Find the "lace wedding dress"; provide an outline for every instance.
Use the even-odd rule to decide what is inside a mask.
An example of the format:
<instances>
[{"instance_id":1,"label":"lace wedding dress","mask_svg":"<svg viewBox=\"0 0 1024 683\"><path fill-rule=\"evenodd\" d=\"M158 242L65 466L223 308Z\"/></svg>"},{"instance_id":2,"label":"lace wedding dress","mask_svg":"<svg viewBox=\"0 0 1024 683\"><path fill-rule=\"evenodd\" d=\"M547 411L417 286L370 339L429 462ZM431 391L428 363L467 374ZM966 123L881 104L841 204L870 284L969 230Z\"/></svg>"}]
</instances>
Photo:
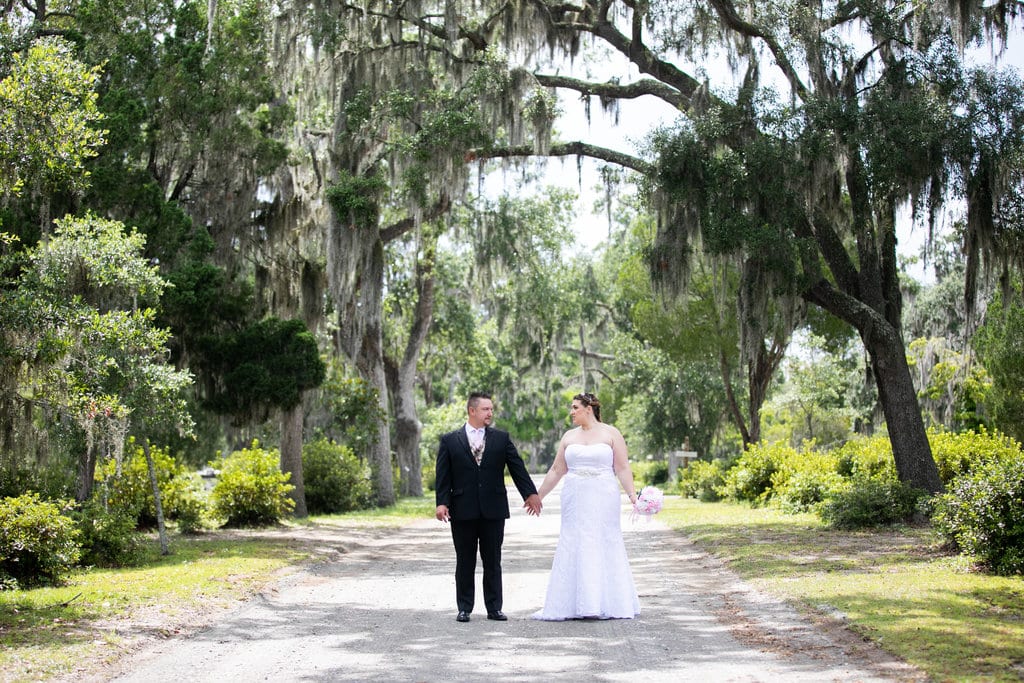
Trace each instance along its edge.
<instances>
[{"instance_id":1,"label":"lace wedding dress","mask_svg":"<svg viewBox=\"0 0 1024 683\"><path fill-rule=\"evenodd\" d=\"M566 447L565 457L569 470L562 481L561 502L561 526L543 610L534 613L533 618L543 620L633 618L640 613L639 602L621 531L621 502L619 484L612 467L613 453L608 444L572 444Z\"/></svg>"}]
</instances>

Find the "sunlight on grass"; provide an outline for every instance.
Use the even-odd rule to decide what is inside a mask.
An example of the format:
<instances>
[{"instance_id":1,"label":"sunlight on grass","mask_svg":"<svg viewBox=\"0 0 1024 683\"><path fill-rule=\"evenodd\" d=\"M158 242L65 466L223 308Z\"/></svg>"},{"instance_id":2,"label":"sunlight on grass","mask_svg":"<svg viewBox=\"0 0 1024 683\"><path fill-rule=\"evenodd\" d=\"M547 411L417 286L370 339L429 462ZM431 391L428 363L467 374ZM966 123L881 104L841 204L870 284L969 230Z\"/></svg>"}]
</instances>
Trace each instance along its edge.
<instances>
[{"instance_id":1,"label":"sunlight on grass","mask_svg":"<svg viewBox=\"0 0 1024 683\"><path fill-rule=\"evenodd\" d=\"M190 612L198 609L225 608L261 589L283 569L299 564L313 556L303 545L288 538L288 528L315 529L318 524L356 528L396 528L420 518L433 518L433 496L402 499L395 505L385 508L298 520L288 520L283 526L253 533L242 531L230 538L218 531L193 537L173 536L172 555L160 557L152 540L146 560L138 567L118 569L94 569L75 572L66 586L0 593L0 681L33 681L71 673L83 665L115 660L129 644L117 624L146 619L146 615L156 612L160 615L153 623L186 622Z\"/></svg>"},{"instance_id":2,"label":"sunlight on grass","mask_svg":"<svg viewBox=\"0 0 1024 683\"><path fill-rule=\"evenodd\" d=\"M841 614L850 627L940 681L1017 681L1024 675L1024 580L971 573L962 561L941 551L938 537L928 528L907 527L860 532L830 531L813 515L790 515L771 509L719 503L709 504L668 495L660 519L724 560L754 586L820 612ZM124 654L132 628L187 622L189 613L203 607L225 608L259 590L286 569L313 557L309 545L292 538L295 527L315 535L317 526L388 529L433 517L433 494L380 509L289 521L281 527L255 532L214 532L196 537L173 537L172 556L160 557L152 544L144 566L124 569L100 569L78 572L66 587L0 593L0 681L31 681L74 674L84 666L95 667Z\"/></svg>"},{"instance_id":3,"label":"sunlight on grass","mask_svg":"<svg viewBox=\"0 0 1024 683\"><path fill-rule=\"evenodd\" d=\"M84 662L112 661L127 644L117 623L130 618L146 621L145 614L151 610L183 621L195 608L225 607L255 592L273 578L278 571L306 559L309 555L286 540L248 539L216 540L210 536L175 538L171 555L164 557L151 550L142 567L86 570L73 574L67 586L0 593L0 679L7 681L38 680L72 672Z\"/></svg>"},{"instance_id":4,"label":"sunlight on grass","mask_svg":"<svg viewBox=\"0 0 1024 683\"><path fill-rule=\"evenodd\" d=\"M397 527L418 519L433 519L435 507L433 492L429 495L415 498L402 498L393 506L356 511L334 515L318 515L310 518L313 523L356 525L383 527L393 526Z\"/></svg>"},{"instance_id":5,"label":"sunlight on grass","mask_svg":"<svg viewBox=\"0 0 1024 683\"><path fill-rule=\"evenodd\" d=\"M857 532L830 531L813 515L788 515L776 510L721 503L706 503L670 497L660 517L664 523L687 534L707 550L728 561L731 567L756 587L816 610L842 614L851 628L879 643L882 647L941 681L1019 681L1024 673L1024 582L1018 578L996 577L967 571L962 561L941 551L939 537L929 528L906 527Z\"/></svg>"}]
</instances>

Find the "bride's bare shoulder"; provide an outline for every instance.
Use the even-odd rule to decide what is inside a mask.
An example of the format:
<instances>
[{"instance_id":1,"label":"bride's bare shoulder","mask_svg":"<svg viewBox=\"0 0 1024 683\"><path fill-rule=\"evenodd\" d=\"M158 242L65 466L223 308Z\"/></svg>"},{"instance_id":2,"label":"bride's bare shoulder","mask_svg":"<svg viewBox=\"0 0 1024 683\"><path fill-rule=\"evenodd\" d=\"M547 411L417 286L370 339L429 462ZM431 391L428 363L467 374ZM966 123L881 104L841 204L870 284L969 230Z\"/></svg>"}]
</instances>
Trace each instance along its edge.
<instances>
[{"instance_id":1,"label":"bride's bare shoulder","mask_svg":"<svg viewBox=\"0 0 1024 683\"><path fill-rule=\"evenodd\" d=\"M561 444L564 446L575 444L582 443L581 439L582 437L583 431L580 427L575 427L564 432L561 439Z\"/></svg>"},{"instance_id":2,"label":"bride's bare shoulder","mask_svg":"<svg viewBox=\"0 0 1024 683\"><path fill-rule=\"evenodd\" d=\"M621 437L620 431L613 425L605 423L602 423L602 427L603 427L607 434L617 437Z\"/></svg>"}]
</instances>

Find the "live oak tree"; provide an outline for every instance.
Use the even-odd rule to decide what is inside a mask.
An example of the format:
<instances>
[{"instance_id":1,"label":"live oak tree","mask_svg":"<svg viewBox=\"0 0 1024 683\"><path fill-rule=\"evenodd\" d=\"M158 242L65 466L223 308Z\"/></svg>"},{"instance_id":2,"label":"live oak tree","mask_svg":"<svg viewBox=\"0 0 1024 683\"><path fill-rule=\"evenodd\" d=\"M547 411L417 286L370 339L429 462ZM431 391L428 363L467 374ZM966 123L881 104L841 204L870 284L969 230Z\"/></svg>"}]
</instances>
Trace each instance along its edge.
<instances>
[{"instance_id":1,"label":"live oak tree","mask_svg":"<svg viewBox=\"0 0 1024 683\"><path fill-rule=\"evenodd\" d=\"M369 452L376 503L386 505L394 502L387 374L384 360L382 312L385 244L449 211L453 199L464 192L466 150L489 144L501 113L487 107L489 91L509 91L522 85L501 69L475 68L466 76L451 72L445 55L417 48L414 41L405 41L385 29L390 21L385 14L333 7L342 17L332 33L305 34L302 41L286 41L304 48L284 57L295 75L296 97L304 99L303 108L328 111L326 130L306 131L318 143L315 164L322 165L326 197L331 208L325 232L329 292L338 318L337 346L379 396L377 434ZM319 59L310 65L304 49L312 43ZM326 72L336 87L326 92L321 87ZM509 131L515 141L522 139L522 125ZM384 223L383 215L400 217Z\"/></svg>"},{"instance_id":2,"label":"live oak tree","mask_svg":"<svg viewBox=\"0 0 1024 683\"><path fill-rule=\"evenodd\" d=\"M3 206L9 210L7 224L32 243L39 231L32 231L23 217L90 210L133 226L146 236L146 254L174 286L166 290L159 322L173 328L172 360L183 367L199 367L192 353L198 336L216 329L234 331L269 310L289 318L304 307L297 299L300 285L279 275L314 270L265 248L275 234L256 190L260 178L282 163L287 148L272 136L290 118L290 109L272 86L264 26L270 21L269 6L261 2L198 2L152 3L129 0L68 0L64 1L4 3L0 8L0 54L31 54L29 46L51 43L63 35L66 53L87 64L100 65L86 72L95 91L76 121L88 121L87 115L101 115L105 131L91 130L95 139L107 143L96 152L92 139L77 145L64 127L51 126L78 156L65 151L57 162L92 156L82 164L90 182L49 183L43 196L27 193ZM45 110L59 119L72 98L66 97ZM312 326L322 317L322 304L303 310ZM54 89L60 82L52 77L48 82ZM37 100L47 89L35 88Z\"/></svg>"},{"instance_id":3,"label":"live oak tree","mask_svg":"<svg viewBox=\"0 0 1024 683\"><path fill-rule=\"evenodd\" d=\"M358 55L389 52L406 60L443 65L450 79L464 83L500 57L517 88L481 90L479 111L491 114L490 137L466 158L572 154L594 156L644 173L661 217L660 247L652 252L651 266L669 288L682 285L695 248L735 259L743 272L738 307L748 367L767 338L767 320L793 321L802 301L825 309L857 330L870 357L901 480L931 492L941 488L906 362L896 252L898 211L908 202L927 223L951 200L966 203L968 289L983 272L981 263L1009 268L1020 254L1013 230L1020 212L1021 86L1015 76L965 67L961 46L984 37L999 44L1020 8L1016 2L911 3L907 2L771 3L713 0L703 3L609 1L566 3L537 0L512 4L382 5L373 2L341 11L362 24L359 34L377 41ZM577 141L550 141L541 125L531 139L522 135L523 120L551 121L536 113L537 88L560 88L608 101L650 94L679 109L680 121L652 138L650 159L640 159ZM550 53L563 63L590 44L628 63L642 75L631 83L570 78L542 61ZM731 93L699 74L693 63L719 49L743 76L742 87ZM348 71L362 84L394 78L393 70L376 58ZM459 173L450 166L442 177L449 188L457 186ZM383 145L384 136L363 141Z\"/></svg>"},{"instance_id":4,"label":"live oak tree","mask_svg":"<svg viewBox=\"0 0 1024 683\"><path fill-rule=\"evenodd\" d=\"M652 296L650 275L640 244L647 244L652 221L645 219L636 225L637 244L629 248L630 256L625 259L622 251L617 254L616 305L626 308L622 328L630 331L632 338L616 342L617 389L629 387L637 405L632 411L643 423L646 443L657 453L679 450L686 442L703 457L710 456L713 440L724 418L729 417L746 443L749 433L741 399L742 393L733 389L742 385L739 371L738 325L732 312L735 307L735 272L727 268L704 269L699 265L685 297L668 304Z\"/></svg>"},{"instance_id":5,"label":"live oak tree","mask_svg":"<svg viewBox=\"0 0 1024 683\"><path fill-rule=\"evenodd\" d=\"M848 2L809 6L802 2L610 2L432 3L141 3L125 2L7 3L4 18L28 8L29 20L9 23L41 33L84 31L90 62L110 58L102 103L111 119L111 174L94 184L112 192L103 207L118 217L148 203L158 224L168 197L210 231L218 258L235 272L252 270L260 301L311 322L326 298L337 321L336 343L380 397L378 436L370 451L379 503L392 500L390 411L381 337L385 245L448 211L462 193L472 164L529 156L588 155L642 173L661 220L659 248L651 252L651 268L669 290L683 284L692 256L701 251L726 260L742 274L738 308L750 385L770 375L773 344L797 319L804 302L825 308L857 329L871 357L901 479L932 491L938 486L904 356L895 252L897 209L910 198L926 220L952 198L966 203L967 289L987 270L1008 271L1019 252L1020 121L1020 84L1006 75L965 69L958 48L989 30L997 43L1018 10L1017 2ZM607 103L642 96L658 98L680 111L679 123L654 135L643 159L552 134L555 88ZM634 82L566 77L561 67L585 47L619 59L641 75ZM699 73L693 61L721 49L745 78L735 93ZM186 244L188 220L174 224L150 243ZM129 160L127 173L113 168L117 159ZM115 187L139 189L115 198ZM289 138L273 138L289 122Z\"/></svg>"},{"instance_id":6,"label":"live oak tree","mask_svg":"<svg viewBox=\"0 0 1024 683\"><path fill-rule=\"evenodd\" d=\"M489 387L494 392L498 413L514 422L517 441L532 466L547 467L544 455L553 458L558 440L566 427L567 405L571 396L581 391L594 391L605 374L602 367L606 354L597 353L611 325L606 292L600 289L592 262L567 255L573 238L564 228L573 221L573 194L559 188L547 187L533 195L523 196L511 187L495 199L478 199L468 221L470 225L473 300L486 332L478 336L489 346L500 368Z\"/></svg>"},{"instance_id":7,"label":"live oak tree","mask_svg":"<svg viewBox=\"0 0 1024 683\"><path fill-rule=\"evenodd\" d=\"M714 251L743 254L744 263L758 269L757 289L779 295L796 294L847 322L858 331L869 355L901 480L933 492L941 487L929 447L907 363L900 318L902 306L896 254L898 210L907 202L928 220L954 196L968 200L968 269L984 242L989 254L1011 253L1015 245L1004 240L1014 223L1009 199L1021 180L1019 166L1007 164L1020 154L1021 137L1015 122L1022 92L1017 78L964 68L955 41L973 38L985 11L979 2L953 6L870 3L821 7L812 12L795 5L737 7L726 2L710 3L719 23L747 53L747 79L734 102L720 102L710 96L697 107L691 122L658 137L659 169L654 181L665 204L664 249L655 262L677 265L671 254L698 236ZM771 101L759 87L760 56L771 58L785 86L785 99ZM1013 5L999 4L986 17L999 27L1016 11ZM864 42L842 44L840 26ZM759 309L741 306L740 315L756 318Z\"/></svg>"}]
</instances>

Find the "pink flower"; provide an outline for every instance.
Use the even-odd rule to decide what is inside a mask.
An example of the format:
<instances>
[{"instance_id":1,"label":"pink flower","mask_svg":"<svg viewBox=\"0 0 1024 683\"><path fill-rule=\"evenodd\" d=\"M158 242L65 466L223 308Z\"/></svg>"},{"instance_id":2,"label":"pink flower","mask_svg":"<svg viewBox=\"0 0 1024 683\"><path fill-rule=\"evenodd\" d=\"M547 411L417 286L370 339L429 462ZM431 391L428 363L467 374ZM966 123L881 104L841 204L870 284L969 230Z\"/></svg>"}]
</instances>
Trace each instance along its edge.
<instances>
[{"instance_id":1,"label":"pink flower","mask_svg":"<svg viewBox=\"0 0 1024 683\"><path fill-rule=\"evenodd\" d=\"M643 515L652 515L657 513L662 509L663 499L663 492L655 486L646 486L641 490L633 507L635 513Z\"/></svg>"}]
</instances>

